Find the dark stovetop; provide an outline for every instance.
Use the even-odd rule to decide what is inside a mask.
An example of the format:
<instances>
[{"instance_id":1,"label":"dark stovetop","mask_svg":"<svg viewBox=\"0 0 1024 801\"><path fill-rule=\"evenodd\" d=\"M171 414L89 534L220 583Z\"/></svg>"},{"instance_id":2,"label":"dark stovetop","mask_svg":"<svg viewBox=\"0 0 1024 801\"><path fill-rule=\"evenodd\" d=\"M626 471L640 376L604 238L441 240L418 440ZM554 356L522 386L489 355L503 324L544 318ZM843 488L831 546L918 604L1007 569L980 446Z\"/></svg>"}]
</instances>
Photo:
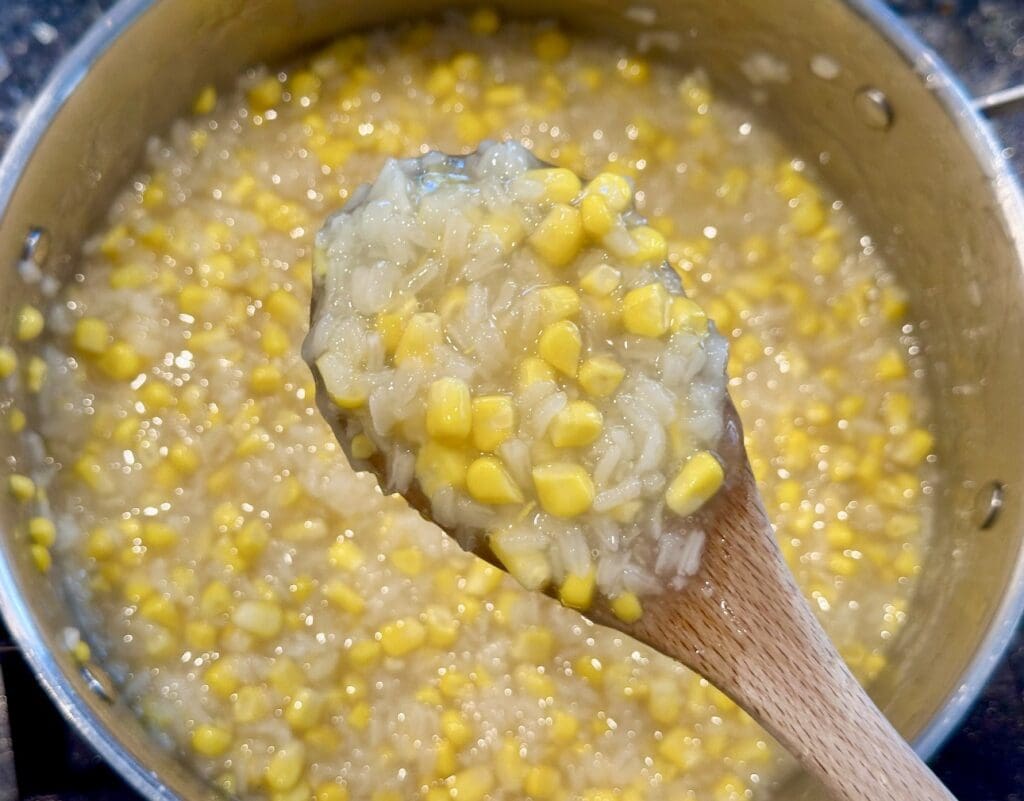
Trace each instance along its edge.
<instances>
[{"instance_id":1,"label":"dark stovetop","mask_svg":"<svg viewBox=\"0 0 1024 801\"><path fill-rule=\"evenodd\" d=\"M0 629L0 670L7 692L11 737L5 733L0 713L0 801L12 801L17 798L62 801L126 801L138 798L100 759L93 750L70 729L35 680L18 653ZM1013 645L965 723L932 762L939 775L961 801L1024 801L1024 633L1018 631ZM1024 80L1024 0L890 0L890 4L953 66L976 97ZM86 28L114 3L110 0L0 0L0 151L57 60L80 38ZM995 116L993 121L1020 173L1024 174L1024 103ZM12 749L16 788L8 780Z\"/></svg>"}]
</instances>

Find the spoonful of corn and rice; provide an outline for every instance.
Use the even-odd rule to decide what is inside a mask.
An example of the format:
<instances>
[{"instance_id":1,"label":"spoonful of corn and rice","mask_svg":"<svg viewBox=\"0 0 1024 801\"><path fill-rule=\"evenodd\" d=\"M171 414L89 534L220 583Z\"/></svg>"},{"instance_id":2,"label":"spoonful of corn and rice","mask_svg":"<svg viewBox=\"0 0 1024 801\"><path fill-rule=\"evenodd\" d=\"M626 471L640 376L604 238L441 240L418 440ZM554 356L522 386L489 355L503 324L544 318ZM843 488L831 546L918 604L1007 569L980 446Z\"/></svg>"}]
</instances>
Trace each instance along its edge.
<instances>
[{"instance_id":1,"label":"spoonful of corn and rice","mask_svg":"<svg viewBox=\"0 0 1024 801\"><path fill-rule=\"evenodd\" d=\"M431 153L417 159L388 162L373 185L363 187L318 233L312 321L304 352L319 380L318 400L355 467L376 471L385 490L400 492L468 549L504 567L527 588L542 591L694 668L730 695L785 744L840 799L915 801L952 798L860 689L808 610L779 554L743 450L741 427L726 390L726 343L665 262L666 241L635 212L632 186L621 176L605 172L585 182L569 170L545 165L516 143L491 144L464 158Z\"/></svg>"}]
</instances>

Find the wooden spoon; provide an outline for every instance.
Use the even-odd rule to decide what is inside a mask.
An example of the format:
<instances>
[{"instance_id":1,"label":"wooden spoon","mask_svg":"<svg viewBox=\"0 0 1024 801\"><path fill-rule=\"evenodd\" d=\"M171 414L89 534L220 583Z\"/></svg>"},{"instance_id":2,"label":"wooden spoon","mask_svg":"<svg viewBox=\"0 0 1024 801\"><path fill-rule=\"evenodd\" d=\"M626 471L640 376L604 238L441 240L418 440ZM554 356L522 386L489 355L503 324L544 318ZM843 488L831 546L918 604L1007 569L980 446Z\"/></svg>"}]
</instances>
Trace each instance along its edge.
<instances>
[{"instance_id":1,"label":"wooden spoon","mask_svg":"<svg viewBox=\"0 0 1024 801\"><path fill-rule=\"evenodd\" d=\"M954 798L881 713L849 671L801 595L779 549L762 504L744 448L740 421L732 404L727 404L724 436L718 451L726 465L726 483L700 513L707 536L699 574L682 590L644 597L644 614L636 623L623 624L601 603L587 614L599 623L620 630L699 673L732 698L774 736L828 789L833 798L845 801L931 801Z\"/></svg>"}]
</instances>

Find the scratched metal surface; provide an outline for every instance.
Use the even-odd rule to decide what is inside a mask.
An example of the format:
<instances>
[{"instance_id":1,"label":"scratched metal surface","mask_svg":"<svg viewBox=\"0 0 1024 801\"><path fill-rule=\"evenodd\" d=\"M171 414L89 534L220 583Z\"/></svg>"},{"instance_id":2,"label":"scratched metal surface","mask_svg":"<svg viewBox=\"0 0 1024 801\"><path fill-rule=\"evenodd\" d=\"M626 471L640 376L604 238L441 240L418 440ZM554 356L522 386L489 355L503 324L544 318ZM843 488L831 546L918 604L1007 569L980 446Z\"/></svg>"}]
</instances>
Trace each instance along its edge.
<instances>
[{"instance_id":1,"label":"scratched metal surface","mask_svg":"<svg viewBox=\"0 0 1024 801\"><path fill-rule=\"evenodd\" d=\"M963 727L953 736L934 761L937 772L961 801L1024 801L1024 637L1019 631L1016 641ZM92 801L132 800L133 795L74 735L65 730L40 689L36 688L17 655L8 653L1 664L7 685L20 798ZM1024 81L1024 0L890 0L890 4L950 63L973 94L980 95ZM0 147L2 151L36 92L59 58L76 42L83 32L113 4L113 0L0 0ZM993 116L994 124L1020 174L1024 175L1024 103ZM3 761L3 739L0 735L0 768ZM6 707L0 693L0 714Z\"/></svg>"}]
</instances>

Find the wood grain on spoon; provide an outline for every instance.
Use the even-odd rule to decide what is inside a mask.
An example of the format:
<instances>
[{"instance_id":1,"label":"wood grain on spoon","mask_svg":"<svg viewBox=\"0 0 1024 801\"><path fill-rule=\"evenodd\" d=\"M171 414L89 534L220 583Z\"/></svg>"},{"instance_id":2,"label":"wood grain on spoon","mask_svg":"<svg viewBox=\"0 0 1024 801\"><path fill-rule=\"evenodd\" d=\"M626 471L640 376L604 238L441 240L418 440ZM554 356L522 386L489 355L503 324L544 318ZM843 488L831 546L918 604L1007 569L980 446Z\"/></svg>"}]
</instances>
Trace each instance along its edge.
<instances>
[{"instance_id":1,"label":"wood grain on spoon","mask_svg":"<svg viewBox=\"0 0 1024 801\"><path fill-rule=\"evenodd\" d=\"M680 591L670 591L646 599L644 615L634 624L625 624L601 606L589 613L598 622L620 630L694 669L730 696L778 739L836 798L845 801L933 801L954 798L881 713L849 671L801 595L779 551L742 444L742 428L733 405L726 408L726 427L720 452L727 466L727 483L700 513L707 536L699 578Z\"/></svg>"}]
</instances>

